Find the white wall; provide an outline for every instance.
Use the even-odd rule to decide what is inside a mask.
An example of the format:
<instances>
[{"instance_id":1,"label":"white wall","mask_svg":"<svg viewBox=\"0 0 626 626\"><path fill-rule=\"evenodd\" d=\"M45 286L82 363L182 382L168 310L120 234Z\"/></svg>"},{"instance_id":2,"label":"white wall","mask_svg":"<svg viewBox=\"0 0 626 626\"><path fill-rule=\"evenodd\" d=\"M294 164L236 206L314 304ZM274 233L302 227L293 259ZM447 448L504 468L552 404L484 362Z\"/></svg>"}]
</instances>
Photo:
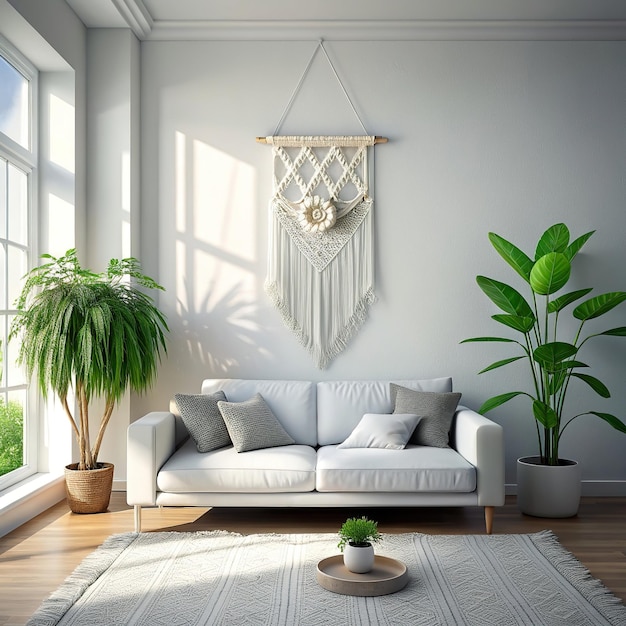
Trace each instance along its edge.
<instances>
[{"instance_id":1,"label":"white wall","mask_svg":"<svg viewBox=\"0 0 626 626\"><path fill-rule=\"evenodd\" d=\"M60 254L72 245L84 250L86 227L86 70L86 29L63 0L50 0L44 3L33 0L0 0L0 34L18 48L39 71L39 110L41 125L39 129L38 215L37 232L39 251ZM42 473L0 494L0 536L64 498L62 474L63 465L71 461L73 437L68 422L58 404L52 403L36 407L43 416L39 434L39 468Z\"/></svg>"},{"instance_id":2,"label":"white wall","mask_svg":"<svg viewBox=\"0 0 626 626\"><path fill-rule=\"evenodd\" d=\"M598 292L625 288L626 190L623 171L626 154L626 42L513 42L353 41L324 43L370 133L388 136L391 142L375 148L375 220L378 300L361 332L327 370L319 371L283 324L262 290L266 269L268 219L267 204L271 194L271 150L254 142L255 136L272 133L317 43L303 42L150 42L142 44L142 254L143 265L168 289L160 300L171 324L169 355L154 391L133 403L133 419L148 410L164 408L175 391L198 392L202 378L210 376L307 379L452 376L465 404L476 408L489 396L517 388L524 369L512 367L478 377L476 371L509 353L504 349L458 344L462 338L500 332L488 317L496 312L474 283L477 273L512 281L516 280L488 243L487 231L495 231L533 253L537 237L552 223L566 221L575 236L594 228L598 231L577 260L577 286L595 286ZM626 437L588 416L567 429L561 452L582 461L584 478L595 493L626 493ZM361 129L320 53L281 131L285 134L361 133ZM581 393L571 404L626 416L625 375L626 342L604 337L583 355L615 395L609 402ZM535 451L534 426L529 406L520 401L493 412L491 417L505 426L508 483L515 483L514 459ZM598 330L625 324L625 308L598 322Z\"/></svg>"},{"instance_id":3,"label":"white wall","mask_svg":"<svg viewBox=\"0 0 626 626\"><path fill-rule=\"evenodd\" d=\"M213 376L307 379L452 376L465 404L477 408L488 396L518 387L521 366L477 376L476 371L509 353L503 348L458 344L465 337L499 332L489 316L496 312L473 281L478 273L509 281L515 279L486 241L491 229L530 251L541 232L553 222L567 221L575 235L598 229L577 261L577 286L596 286L597 292L625 288L626 187L623 172L626 144L623 104L626 100L626 42L422 41L329 41L325 44L370 133L388 136L391 142L375 148L375 221L378 300L361 332L327 370L319 371L282 322L263 292L268 242L268 203L271 193L271 150L254 142L254 136L272 133L317 42L146 42L139 47L130 34L104 30L91 43L91 68L103 82L90 88L90 124L98 124L92 116L108 112L105 97L122 93L123 127L108 136L105 128L86 148L87 34L63 1L0 0L4 18L14 6L75 73L76 158L73 236L85 257L99 263L130 249L168 290L160 299L173 331L157 387L145 396L131 398L105 439L105 449L119 468L125 468L125 424L149 410L165 408L176 391L197 391L203 378ZM626 437L587 416L566 431L562 452L581 461L587 492L626 494ZM361 129L320 53L281 132L310 134L361 133ZM573 408L602 410L626 417L624 385L626 342L603 337L583 355L614 393L608 402L581 392L572 399ZM505 426L508 483L515 483L514 458L534 451L534 423L521 400L490 414ZM119 227L122 206L120 161L104 158L113 144L131 149L130 207L138 206L138 169L141 160L141 221L131 209L129 235ZM626 308L598 321L597 330L625 324ZM89 206L87 211L87 164L91 164ZM137 124L138 88L141 92L141 124ZM7 37L18 32L4 20ZM108 74L107 63L123 71Z\"/></svg>"},{"instance_id":4,"label":"white wall","mask_svg":"<svg viewBox=\"0 0 626 626\"><path fill-rule=\"evenodd\" d=\"M89 29L87 39L88 143L91 149L87 166L88 180L88 225L85 255L89 267L103 272L110 258L139 257L140 169L139 123L140 115L140 43L130 29ZM99 456L101 460L113 460L115 467L114 479L116 487L126 480L126 430L130 422L131 395L127 394L118 404L111 418ZM90 411L92 438L96 436L104 409L104 399L99 399Z\"/></svg>"}]
</instances>

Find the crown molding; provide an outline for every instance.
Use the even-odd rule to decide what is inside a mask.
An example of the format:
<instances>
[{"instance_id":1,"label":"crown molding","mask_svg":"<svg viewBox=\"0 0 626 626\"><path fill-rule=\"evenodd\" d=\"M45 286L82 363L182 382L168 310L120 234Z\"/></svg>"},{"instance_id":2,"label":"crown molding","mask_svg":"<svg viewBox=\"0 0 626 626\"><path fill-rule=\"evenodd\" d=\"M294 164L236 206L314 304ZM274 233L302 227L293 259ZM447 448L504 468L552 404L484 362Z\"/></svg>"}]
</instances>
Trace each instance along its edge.
<instances>
[{"instance_id":1,"label":"crown molding","mask_svg":"<svg viewBox=\"0 0 626 626\"><path fill-rule=\"evenodd\" d=\"M133 32L141 41L149 38L153 29L154 21L150 13L144 4L142 0L110 0Z\"/></svg>"},{"instance_id":2,"label":"crown molding","mask_svg":"<svg viewBox=\"0 0 626 626\"><path fill-rule=\"evenodd\" d=\"M231 21L151 21L149 29L144 29L140 39L154 41L243 40L284 41L306 40L381 41L420 40L431 41L626 41L626 21L426 21L422 20L404 21L377 21L361 20L339 21L251 21L235 20ZM130 4L141 0L114 0Z\"/></svg>"}]
</instances>

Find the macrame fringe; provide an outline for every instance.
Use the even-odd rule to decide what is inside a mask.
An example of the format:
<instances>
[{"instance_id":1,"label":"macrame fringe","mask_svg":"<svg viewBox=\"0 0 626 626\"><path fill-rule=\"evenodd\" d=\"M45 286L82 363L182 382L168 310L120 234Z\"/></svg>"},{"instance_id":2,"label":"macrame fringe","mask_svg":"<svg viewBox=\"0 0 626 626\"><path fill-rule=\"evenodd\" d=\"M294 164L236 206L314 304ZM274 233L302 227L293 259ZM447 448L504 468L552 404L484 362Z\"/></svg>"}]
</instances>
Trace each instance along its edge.
<instances>
[{"instance_id":1,"label":"macrame fringe","mask_svg":"<svg viewBox=\"0 0 626 626\"><path fill-rule=\"evenodd\" d=\"M353 235L321 272L307 259L275 214L272 220L272 243L269 256L268 273L265 289L274 306L278 309L285 324L295 335L299 342L311 355L318 368L323 369L344 349L365 321L369 307L375 302L371 225L372 217L368 214Z\"/></svg>"},{"instance_id":2,"label":"macrame fringe","mask_svg":"<svg viewBox=\"0 0 626 626\"><path fill-rule=\"evenodd\" d=\"M308 334L303 329L292 315L285 301L280 295L277 284L265 282L265 290L272 303L279 312L285 324L294 334L302 346L309 351L318 369L325 369L332 360L342 352L366 320L369 307L377 300L372 288L359 301L353 315L348 319L346 324L331 343L324 347L318 346L312 343Z\"/></svg>"}]
</instances>

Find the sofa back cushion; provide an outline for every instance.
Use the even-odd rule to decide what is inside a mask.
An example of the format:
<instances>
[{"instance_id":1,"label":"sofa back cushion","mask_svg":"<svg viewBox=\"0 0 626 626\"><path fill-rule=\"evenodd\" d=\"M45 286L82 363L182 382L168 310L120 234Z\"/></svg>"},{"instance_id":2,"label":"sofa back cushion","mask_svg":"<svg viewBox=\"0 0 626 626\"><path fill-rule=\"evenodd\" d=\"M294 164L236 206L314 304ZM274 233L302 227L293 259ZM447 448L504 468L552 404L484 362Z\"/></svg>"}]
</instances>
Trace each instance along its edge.
<instances>
[{"instance_id":1,"label":"sofa back cushion","mask_svg":"<svg viewBox=\"0 0 626 626\"><path fill-rule=\"evenodd\" d=\"M313 446L317 445L316 408L316 384L308 381L273 380L221 379L205 379L202 384L202 393L214 393L218 390L223 390L229 402L245 402L259 392L272 412L289 435L299 444Z\"/></svg>"},{"instance_id":2,"label":"sofa back cushion","mask_svg":"<svg viewBox=\"0 0 626 626\"><path fill-rule=\"evenodd\" d=\"M347 438L366 413L393 413L394 408L391 396L390 386L392 382L407 388L421 391L448 392L452 391L452 379L448 377L434 379L418 380L357 381L325 381L317 384L317 437L319 445L339 444Z\"/></svg>"}]
</instances>

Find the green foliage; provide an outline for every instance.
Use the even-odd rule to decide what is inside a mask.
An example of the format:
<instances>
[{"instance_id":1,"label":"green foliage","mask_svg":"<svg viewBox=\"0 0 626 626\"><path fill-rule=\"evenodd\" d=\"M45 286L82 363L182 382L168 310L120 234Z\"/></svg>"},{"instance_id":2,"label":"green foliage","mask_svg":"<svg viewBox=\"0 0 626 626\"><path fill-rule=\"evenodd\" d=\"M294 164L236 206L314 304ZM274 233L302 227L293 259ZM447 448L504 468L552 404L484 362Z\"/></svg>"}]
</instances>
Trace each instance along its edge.
<instances>
[{"instance_id":1,"label":"green foliage","mask_svg":"<svg viewBox=\"0 0 626 626\"><path fill-rule=\"evenodd\" d=\"M168 330L165 318L145 289L164 289L152 279L142 273L138 261L134 258L110 260L106 273L95 273L80 266L75 249L58 258L43 254L47 262L30 271L17 302L18 313L11 327L10 339L18 337L20 341L18 363L24 365L29 376L34 377L45 399L51 390L58 396L71 422L80 450L79 469L95 469L102 438L114 407L128 388L139 393L153 385L162 352L166 352L165 334ZM103 396L105 404L96 441L92 447L90 443L88 411L90 399ZM79 413L75 417L69 407L68 396L72 390L75 395Z\"/></svg>"},{"instance_id":2,"label":"green foliage","mask_svg":"<svg viewBox=\"0 0 626 626\"><path fill-rule=\"evenodd\" d=\"M8 473L22 466L23 464L23 411L20 403L13 401L5 402L4 398L0 398L0 476Z\"/></svg>"},{"instance_id":3,"label":"green foliage","mask_svg":"<svg viewBox=\"0 0 626 626\"><path fill-rule=\"evenodd\" d=\"M626 337L626 327L619 327L583 336L583 327L587 321L600 317L626 300L626 292L611 292L592 297L579 303L572 312L572 318L580 322L574 336L568 341L562 341L559 332L559 316L561 312L590 293L591 288L577 290L550 298L567 285L571 276L572 261L595 231L588 232L571 242L569 229L563 224L555 224L544 232L535 249L534 260L516 246L495 233L489 233L489 240L500 255L526 283L531 298L527 299L510 285L482 276L477 277L477 283L486 296L504 313L491 316L495 321L523 335L519 341L504 337L476 337L460 342L501 342L515 344L520 354L496 362L482 369L479 373L491 371L522 359L528 364L532 391L516 391L500 394L488 399L478 411L484 414L519 396L526 396L532 401L532 412L536 421L539 450L543 463L558 465L560 440L564 430L574 419L583 415L595 415L619 431L626 433L626 424L611 414L588 410L574 415L567 419L564 415L566 395L572 380L580 380L602 398L611 397L608 388L595 377L575 371L588 366L576 358L582 347L590 339L600 336Z\"/></svg>"},{"instance_id":4,"label":"green foliage","mask_svg":"<svg viewBox=\"0 0 626 626\"><path fill-rule=\"evenodd\" d=\"M361 546L368 543L378 542L383 537L378 531L378 523L374 521L370 520L364 516L360 518L349 518L343 524L339 532L340 539L338 546L343 553L346 544L350 543L354 545Z\"/></svg>"}]
</instances>

